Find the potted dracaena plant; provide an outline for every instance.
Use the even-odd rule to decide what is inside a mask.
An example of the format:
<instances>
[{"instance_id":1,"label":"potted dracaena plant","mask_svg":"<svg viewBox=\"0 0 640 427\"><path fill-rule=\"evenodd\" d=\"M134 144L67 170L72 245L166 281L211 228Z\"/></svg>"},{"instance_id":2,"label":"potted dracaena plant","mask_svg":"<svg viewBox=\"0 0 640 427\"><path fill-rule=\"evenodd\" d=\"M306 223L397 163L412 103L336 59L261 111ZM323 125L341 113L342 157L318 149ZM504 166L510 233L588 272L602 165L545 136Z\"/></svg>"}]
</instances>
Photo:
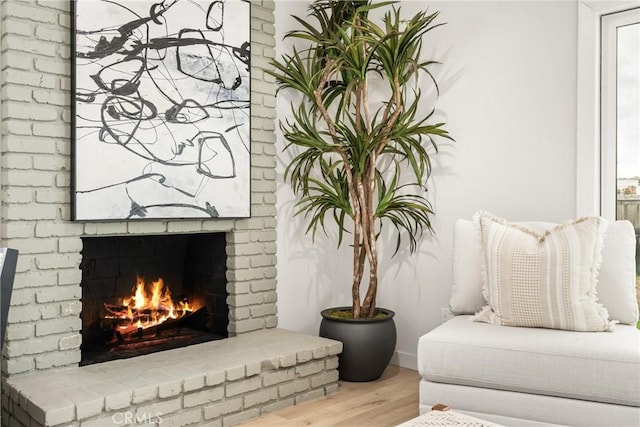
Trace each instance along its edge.
<instances>
[{"instance_id":1,"label":"potted dracaena plant","mask_svg":"<svg viewBox=\"0 0 640 427\"><path fill-rule=\"evenodd\" d=\"M397 229L396 252L403 234L408 238L411 252L415 251L418 239L425 230L432 231L430 216L434 213L426 196L426 182L431 170L431 156L438 151L434 137L451 139L443 123L427 124L434 110L419 118L418 109L424 109L418 77L423 74L427 83L438 89L429 67L438 62L421 59L421 49L427 33L441 25L434 22L438 14L423 11L408 19L401 19L400 9L391 2L317 0L310 4L307 18L292 16L302 28L287 33L284 39L296 39L298 47L272 62L274 70L270 72L276 79L280 90L286 89L298 94L291 106L292 118L280 124L283 135L294 154L284 174L298 198L296 214L303 214L308 221L307 231L315 235L319 228L325 230L327 219L337 226L337 245L341 244L346 233L351 234L353 251L352 303L350 307L340 307L323 311L320 335L340 340L344 345L339 360L340 378L352 381L368 381L380 377L395 350L396 334L392 311L376 307L378 283L378 240L383 223L389 223ZM368 272L366 291L361 293L366 268ZM369 15L382 16L376 20Z\"/></svg>"}]
</instances>

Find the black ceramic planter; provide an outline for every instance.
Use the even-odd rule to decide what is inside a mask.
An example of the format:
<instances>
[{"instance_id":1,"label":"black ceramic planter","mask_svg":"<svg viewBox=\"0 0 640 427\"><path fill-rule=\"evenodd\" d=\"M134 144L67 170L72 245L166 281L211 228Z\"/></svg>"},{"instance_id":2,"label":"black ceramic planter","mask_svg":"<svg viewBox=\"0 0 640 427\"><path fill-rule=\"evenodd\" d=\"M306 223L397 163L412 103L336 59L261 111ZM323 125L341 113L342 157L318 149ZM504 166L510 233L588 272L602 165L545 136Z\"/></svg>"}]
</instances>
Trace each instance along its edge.
<instances>
[{"instance_id":1,"label":"black ceramic planter","mask_svg":"<svg viewBox=\"0 0 640 427\"><path fill-rule=\"evenodd\" d=\"M347 310L351 307L337 307L321 311L322 318L319 336L343 342L343 350L339 357L339 370L340 379L353 382L363 382L376 380L380 377L388 365L395 350L396 340L396 330L393 318L395 313L390 310L379 308L377 310L386 314L384 318L366 319L341 319L329 317L328 313L334 310Z\"/></svg>"}]
</instances>

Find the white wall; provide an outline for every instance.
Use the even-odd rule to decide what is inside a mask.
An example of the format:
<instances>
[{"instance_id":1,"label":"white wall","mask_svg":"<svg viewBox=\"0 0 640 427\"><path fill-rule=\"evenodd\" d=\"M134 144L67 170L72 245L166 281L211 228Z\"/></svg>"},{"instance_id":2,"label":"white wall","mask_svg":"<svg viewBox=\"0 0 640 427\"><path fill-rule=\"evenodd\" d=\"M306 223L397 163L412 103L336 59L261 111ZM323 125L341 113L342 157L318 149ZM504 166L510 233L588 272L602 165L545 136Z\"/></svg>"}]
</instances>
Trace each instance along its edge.
<instances>
[{"instance_id":1,"label":"white wall","mask_svg":"<svg viewBox=\"0 0 640 427\"><path fill-rule=\"evenodd\" d=\"M456 142L442 145L431 180L429 197L435 208L435 236L423 238L418 254L411 256L403 252L391 260L392 243L383 242L378 305L396 310L398 364L414 368L418 337L441 323L441 307L447 306L451 283L452 233L456 218L470 218L475 211L483 209L512 220L539 220L561 222L575 216L577 6L575 2L508 1L476 2L428 1L429 10L441 12L439 20L448 24L428 34L424 49L425 56L445 63L435 71L441 90L438 108ZM347 246L336 252L334 241L319 234L314 244L305 234L303 218L292 218L294 198L288 185L282 182L283 138L278 134L279 175L278 197L278 313L280 327L317 334L320 310L332 305L348 305L350 301L350 252ZM276 3L277 56L287 51L289 44L281 41L283 34L296 26L289 14L306 15L306 2L285 1ZM401 5L404 16L410 16L425 6L425 2L403 1ZM289 112L289 98L280 94L277 106L278 118L282 120ZM424 113L431 108L425 102Z\"/></svg>"}]
</instances>

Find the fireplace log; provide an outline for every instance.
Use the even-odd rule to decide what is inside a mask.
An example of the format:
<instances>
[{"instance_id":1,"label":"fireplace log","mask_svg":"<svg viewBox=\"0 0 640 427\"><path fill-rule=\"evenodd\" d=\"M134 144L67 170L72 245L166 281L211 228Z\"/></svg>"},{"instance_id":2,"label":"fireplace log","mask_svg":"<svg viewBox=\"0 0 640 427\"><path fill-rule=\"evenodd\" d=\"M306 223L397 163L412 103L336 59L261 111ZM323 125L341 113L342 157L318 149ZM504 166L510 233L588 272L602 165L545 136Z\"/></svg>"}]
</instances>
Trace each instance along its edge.
<instances>
[{"instance_id":1,"label":"fireplace log","mask_svg":"<svg viewBox=\"0 0 640 427\"><path fill-rule=\"evenodd\" d=\"M139 328L135 324L138 319L132 321L128 318L123 318L109 319L110 321L114 321L120 326L128 325L130 329L125 331L119 330L115 334L119 342L129 341L133 339L140 339L144 335L156 335L165 330L184 327L189 325L190 319L208 315L207 314L206 307L202 307L193 312L188 312L181 317L174 319L168 319L157 325L152 326L145 329Z\"/></svg>"},{"instance_id":2,"label":"fireplace log","mask_svg":"<svg viewBox=\"0 0 640 427\"><path fill-rule=\"evenodd\" d=\"M132 321L143 320L147 320L151 319L152 315L156 314L160 317L169 314L170 310L164 308L152 309L143 309L141 310L133 308L130 308L126 306L104 303L104 307L108 313L116 317L116 319L127 319ZM129 311L131 311L132 317L129 316Z\"/></svg>"}]
</instances>

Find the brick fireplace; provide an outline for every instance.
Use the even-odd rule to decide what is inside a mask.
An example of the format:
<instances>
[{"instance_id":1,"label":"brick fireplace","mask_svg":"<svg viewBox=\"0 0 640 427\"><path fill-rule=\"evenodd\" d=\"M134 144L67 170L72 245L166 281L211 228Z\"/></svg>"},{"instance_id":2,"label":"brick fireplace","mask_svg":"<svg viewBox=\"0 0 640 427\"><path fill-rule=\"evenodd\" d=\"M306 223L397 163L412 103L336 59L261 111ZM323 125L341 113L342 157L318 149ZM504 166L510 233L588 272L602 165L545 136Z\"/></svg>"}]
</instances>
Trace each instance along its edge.
<instances>
[{"instance_id":1,"label":"brick fireplace","mask_svg":"<svg viewBox=\"0 0 640 427\"><path fill-rule=\"evenodd\" d=\"M226 259L224 233L191 233L185 234L140 235L83 237L82 263L82 299L82 325L81 366L106 361L127 358L210 341L227 338L229 315L226 286Z\"/></svg>"},{"instance_id":2,"label":"brick fireplace","mask_svg":"<svg viewBox=\"0 0 640 427\"><path fill-rule=\"evenodd\" d=\"M70 131L71 113L70 2L66 0L2 0L1 150L0 181L1 186L0 245L20 250L2 358L2 425L116 425L113 415L129 413L141 418L150 411L161 413L175 425L231 425L261 413L336 390L338 343L277 330L276 303L275 112L275 81L264 73L275 53L274 0L252 0L251 24L251 218L230 220L182 220L127 222L71 222L71 148ZM224 236L225 272L228 313L228 339L142 356L131 362L120 360L81 367L82 327L81 253L84 239L114 236L186 235L217 232ZM157 374L136 382L126 379L139 370L151 369ZM184 369L161 375L157 373L177 364ZM106 376L123 381L99 383ZM48 386L46 396L41 393L44 384Z\"/></svg>"}]
</instances>

